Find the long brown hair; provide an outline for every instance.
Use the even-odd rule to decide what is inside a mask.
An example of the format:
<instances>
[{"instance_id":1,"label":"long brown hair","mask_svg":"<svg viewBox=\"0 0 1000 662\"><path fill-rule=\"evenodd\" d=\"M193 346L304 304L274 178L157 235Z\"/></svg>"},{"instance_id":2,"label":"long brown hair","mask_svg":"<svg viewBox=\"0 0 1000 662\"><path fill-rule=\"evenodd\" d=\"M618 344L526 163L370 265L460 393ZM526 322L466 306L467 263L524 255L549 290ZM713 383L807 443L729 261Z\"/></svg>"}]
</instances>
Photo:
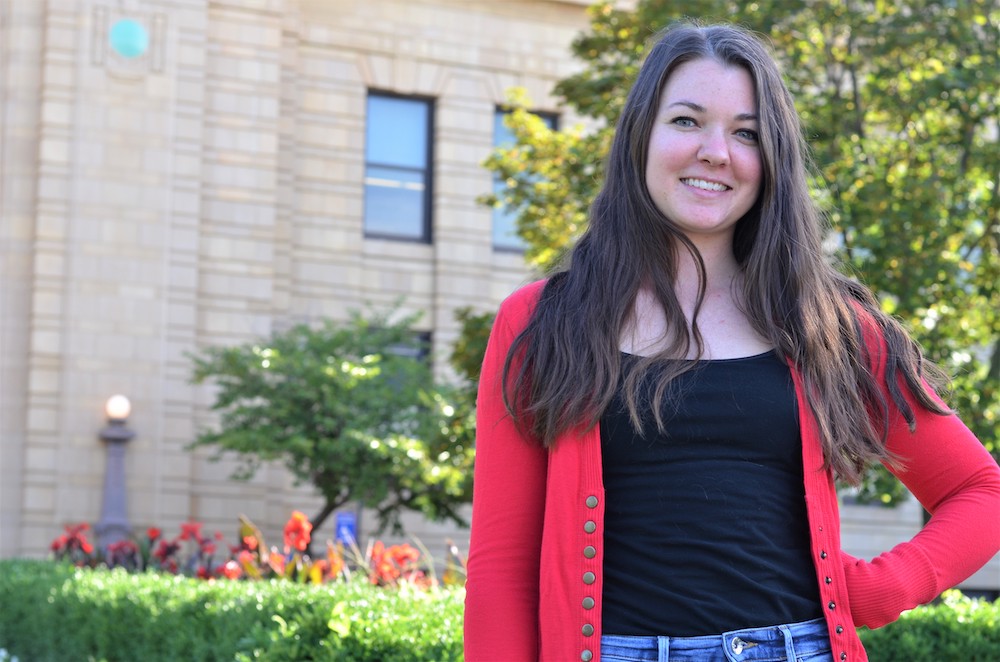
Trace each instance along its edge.
<instances>
[{"instance_id":1,"label":"long brown hair","mask_svg":"<svg viewBox=\"0 0 1000 662\"><path fill-rule=\"evenodd\" d=\"M696 363L663 359L703 356L704 345L695 319L705 293L706 268L695 246L655 205L644 183L648 145L665 81L679 65L702 57L747 70L755 84L763 178L758 200L736 226L733 249L744 283L738 297L752 326L800 371L821 438L826 460L842 479L857 484L866 466L875 460L892 460L884 445L891 408L873 374L879 361L887 363L885 375L892 402L912 428L916 421L900 387L900 377L918 405L939 413L947 412L922 386L924 363L920 350L898 323L881 311L870 290L839 273L822 254L822 218L809 195L806 176L807 153L794 103L768 50L751 34L737 27L682 24L665 30L648 53L619 118L606 166L604 186L591 206L589 226L573 249L566 265L546 283L530 322L512 344L504 368L504 401L522 431L549 447L564 431L594 427L611 400L622 374L619 338L630 318L640 285L648 285L663 309L670 330L688 329L673 287L680 250L688 251L699 268L699 287L691 333L670 333L670 343L657 355L643 358L625 376L625 395L632 421L638 423L639 384L654 362L663 368L650 404L661 432L660 403L669 396L671 381ZM885 339L885 356L873 357L864 336L873 332Z\"/></svg>"}]
</instances>

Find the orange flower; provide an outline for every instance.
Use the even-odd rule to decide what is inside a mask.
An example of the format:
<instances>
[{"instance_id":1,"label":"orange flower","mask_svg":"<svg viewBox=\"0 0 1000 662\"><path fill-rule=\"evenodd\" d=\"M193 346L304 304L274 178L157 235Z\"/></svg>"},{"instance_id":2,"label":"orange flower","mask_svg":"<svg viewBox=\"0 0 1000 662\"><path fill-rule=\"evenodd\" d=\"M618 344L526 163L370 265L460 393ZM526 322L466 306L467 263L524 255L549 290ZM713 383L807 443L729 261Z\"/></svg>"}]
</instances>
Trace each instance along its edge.
<instances>
[{"instance_id":1,"label":"orange flower","mask_svg":"<svg viewBox=\"0 0 1000 662\"><path fill-rule=\"evenodd\" d=\"M372 547L370 557L372 568L371 582L374 584L389 584L393 582L400 576L400 572L392 560L391 550L386 549L382 541L376 541Z\"/></svg>"},{"instance_id":2,"label":"orange flower","mask_svg":"<svg viewBox=\"0 0 1000 662\"><path fill-rule=\"evenodd\" d=\"M273 553L268 556L268 563L276 574L283 575L286 568L286 560L284 556L276 553Z\"/></svg>"},{"instance_id":3,"label":"orange flower","mask_svg":"<svg viewBox=\"0 0 1000 662\"><path fill-rule=\"evenodd\" d=\"M408 544L393 545L388 551L395 563L402 568L403 567L418 560L420 552Z\"/></svg>"},{"instance_id":4,"label":"orange flower","mask_svg":"<svg viewBox=\"0 0 1000 662\"><path fill-rule=\"evenodd\" d=\"M312 525L304 514L299 511L294 511L286 524L284 530L284 542L286 549L295 549L300 552L304 552L308 546L311 538Z\"/></svg>"},{"instance_id":5,"label":"orange flower","mask_svg":"<svg viewBox=\"0 0 1000 662\"><path fill-rule=\"evenodd\" d=\"M335 546L332 542L328 542L327 547L327 560L329 564L329 573L331 577L336 577L342 572L345 566L342 550L339 545Z\"/></svg>"}]
</instances>

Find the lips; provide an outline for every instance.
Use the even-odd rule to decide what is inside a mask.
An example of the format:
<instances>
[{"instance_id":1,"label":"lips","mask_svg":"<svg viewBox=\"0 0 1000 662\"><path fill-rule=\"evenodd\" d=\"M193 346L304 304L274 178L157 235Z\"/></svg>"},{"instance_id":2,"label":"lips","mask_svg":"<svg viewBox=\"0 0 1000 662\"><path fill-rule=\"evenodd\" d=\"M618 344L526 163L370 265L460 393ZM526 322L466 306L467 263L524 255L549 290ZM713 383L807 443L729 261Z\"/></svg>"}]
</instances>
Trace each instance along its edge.
<instances>
[{"instance_id":1,"label":"lips","mask_svg":"<svg viewBox=\"0 0 1000 662\"><path fill-rule=\"evenodd\" d=\"M694 178L682 178L681 182L686 185L703 190L717 192L729 191L731 187L720 183Z\"/></svg>"}]
</instances>

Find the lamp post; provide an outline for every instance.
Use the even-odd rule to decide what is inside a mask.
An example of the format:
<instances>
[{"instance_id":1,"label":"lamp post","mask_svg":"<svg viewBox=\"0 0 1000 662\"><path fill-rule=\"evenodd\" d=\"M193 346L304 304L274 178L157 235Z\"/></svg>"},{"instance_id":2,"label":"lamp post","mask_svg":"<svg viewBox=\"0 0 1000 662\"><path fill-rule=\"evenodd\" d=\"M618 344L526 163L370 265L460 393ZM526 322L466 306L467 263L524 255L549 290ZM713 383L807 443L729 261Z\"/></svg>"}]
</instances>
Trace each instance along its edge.
<instances>
[{"instance_id":1,"label":"lamp post","mask_svg":"<svg viewBox=\"0 0 1000 662\"><path fill-rule=\"evenodd\" d=\"M127 428L126 423L131 407L128 398L122 395L114 395L108 399L105 405L107 424L99 431L99 438L106 444L106 468L101 515L95 529L101 549L106 550L109 545L130 537L131 529L128 521L126 508L125 469L125 444L136 434Z\"/></svg>"}]
</instances>

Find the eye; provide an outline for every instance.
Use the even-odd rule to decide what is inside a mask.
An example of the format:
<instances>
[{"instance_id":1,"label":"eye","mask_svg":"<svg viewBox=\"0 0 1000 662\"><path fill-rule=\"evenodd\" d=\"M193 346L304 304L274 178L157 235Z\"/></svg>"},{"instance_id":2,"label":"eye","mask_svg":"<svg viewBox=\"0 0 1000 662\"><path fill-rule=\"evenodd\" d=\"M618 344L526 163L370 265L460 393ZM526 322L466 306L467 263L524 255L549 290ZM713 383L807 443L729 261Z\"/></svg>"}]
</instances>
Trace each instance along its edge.
<instances>
[{"instance_id":1,"label":"eye","mask_svg":"<svg viewBox=\"0 0 1000 662\"><path fill-rule=\"evenodd\" d=\"M697 126L695 120L689 117L682 116L673 119L671 123L681 127L690 128Z\"/></svg>"},{"instance_id":2,"label":"eye","mask_svg":"<svg viewBox=\"0 0 1000 662\"><path fill-rule=\"evenodd\" d=\"M755 144L759 141L759 137L758 132L750 129L740 129L736 131L736 135L740 138L747 141Z\"/></svg>"}]
</instances>

